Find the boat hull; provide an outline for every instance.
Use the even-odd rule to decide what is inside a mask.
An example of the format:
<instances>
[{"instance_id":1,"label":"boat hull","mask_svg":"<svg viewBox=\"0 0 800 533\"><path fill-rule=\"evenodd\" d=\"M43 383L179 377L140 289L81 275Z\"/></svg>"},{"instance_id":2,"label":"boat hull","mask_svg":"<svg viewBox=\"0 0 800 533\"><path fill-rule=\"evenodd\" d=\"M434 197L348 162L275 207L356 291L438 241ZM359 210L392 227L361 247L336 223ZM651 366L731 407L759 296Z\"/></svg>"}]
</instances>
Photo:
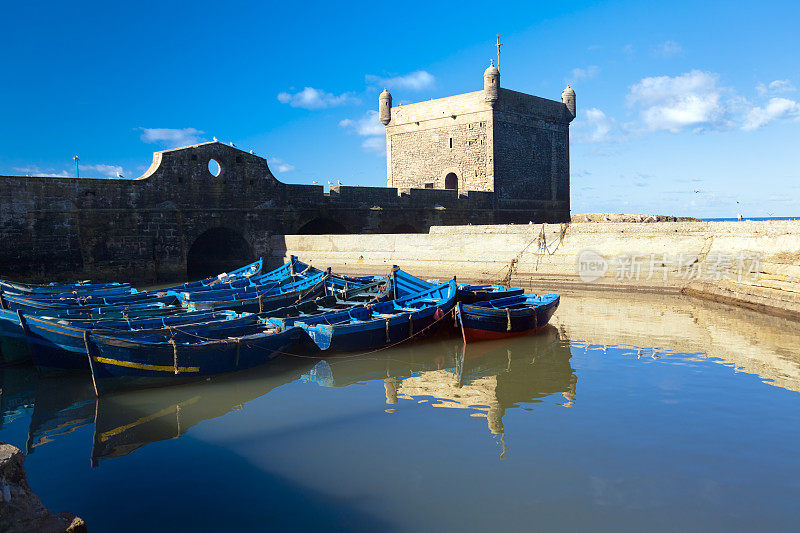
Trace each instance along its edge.
<instances>
[{"instance_id":1,"label":"boat hull","mask_svg":"<svg viewBox=\"0 0 800 533\"><path fill-rule=\"evenodd\" d=\"M118 389L138 387L153 387L185 382L259 366L282 354L290 352L299 342L303 331L299 328L290 328L276 333L241 337L238 342L232 339L218 340L196 344L144 343L127 339L94 334L88 334L88 349L96 391L98 396Z\"/></svg>"},{"instance_id":2,"label":"boat hull","mask_svg":"<svg viewBox=\"0 0 800 533\"><path fill-rule=\"evenodd\" d=\"M556 296L548 301L519 308L494 308L472 305L459 305L459 318L463 328L466 342L471 342L506 338L535 332L545 327L559 305L560 299Z\"/></svg>"}]
</instances>

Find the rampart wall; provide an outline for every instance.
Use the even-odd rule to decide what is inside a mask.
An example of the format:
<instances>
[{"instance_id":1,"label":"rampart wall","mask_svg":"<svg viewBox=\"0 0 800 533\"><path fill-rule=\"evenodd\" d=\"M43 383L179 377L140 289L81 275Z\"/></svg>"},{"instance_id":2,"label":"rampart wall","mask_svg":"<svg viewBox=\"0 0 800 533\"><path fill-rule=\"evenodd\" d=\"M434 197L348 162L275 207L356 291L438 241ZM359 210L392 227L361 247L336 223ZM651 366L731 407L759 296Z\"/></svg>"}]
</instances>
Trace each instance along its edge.
<instances>
[{"instance_id":1,"label":"rampart wall","mask_svg":"<svg viewBox=\"0 0 800 533\"><path fill-rule=\"evenodd\" d=\"M295 254L318 265L332 266L335 271L355 274L386 273L395 263L410 272L429 278L448 278L456 274L463 281L501 283L531 287L537 292L547 288L581 287L602 290L628 290L684 293L800 319L800 221L767 221L763 222L695 222L543 224L431 227L430 233L413 235L315 236L288 235L280 239L288 254Z\"/></svg>"}]
</instances>

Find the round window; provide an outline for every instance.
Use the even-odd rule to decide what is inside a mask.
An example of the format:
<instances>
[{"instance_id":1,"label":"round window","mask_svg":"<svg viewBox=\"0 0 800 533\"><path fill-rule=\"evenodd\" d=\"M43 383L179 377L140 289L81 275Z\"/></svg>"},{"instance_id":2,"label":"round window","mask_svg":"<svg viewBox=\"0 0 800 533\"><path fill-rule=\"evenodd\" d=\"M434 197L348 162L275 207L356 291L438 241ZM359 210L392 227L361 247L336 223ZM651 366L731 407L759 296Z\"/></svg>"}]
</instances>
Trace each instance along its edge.
<instances>
[{"instance_id":1,"label":"round window","mask_svg":"<svg viewBox=\"0 0 800 533\"><path fill-rule=\"evenodd\" d=\"M220 175L221 169L221 167L219 163L214 159L210 159L208 163L208 169L211 174L216 177Z\"/></svg>"}]
</instances>

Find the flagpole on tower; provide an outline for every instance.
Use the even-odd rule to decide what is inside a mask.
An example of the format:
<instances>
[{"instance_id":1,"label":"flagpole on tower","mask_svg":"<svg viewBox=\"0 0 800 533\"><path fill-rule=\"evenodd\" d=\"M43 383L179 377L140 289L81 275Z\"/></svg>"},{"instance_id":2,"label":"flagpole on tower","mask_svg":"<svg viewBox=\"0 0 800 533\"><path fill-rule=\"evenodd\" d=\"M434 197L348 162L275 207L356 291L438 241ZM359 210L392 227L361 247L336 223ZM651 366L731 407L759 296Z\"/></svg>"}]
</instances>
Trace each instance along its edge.
<instances>
[{"instance_id":1,"label":"flagpole on tower","mask_svg":"<svg viewBox=\"0 0 800 533\"><path fill-rule=\"evenodd\" d=\"M497 40L496 44L497 50L497 65L498 71L500 68L500 48L502 45L501 41L500 43L501 34L496 34Z\"/></svg>"}]
</instances>

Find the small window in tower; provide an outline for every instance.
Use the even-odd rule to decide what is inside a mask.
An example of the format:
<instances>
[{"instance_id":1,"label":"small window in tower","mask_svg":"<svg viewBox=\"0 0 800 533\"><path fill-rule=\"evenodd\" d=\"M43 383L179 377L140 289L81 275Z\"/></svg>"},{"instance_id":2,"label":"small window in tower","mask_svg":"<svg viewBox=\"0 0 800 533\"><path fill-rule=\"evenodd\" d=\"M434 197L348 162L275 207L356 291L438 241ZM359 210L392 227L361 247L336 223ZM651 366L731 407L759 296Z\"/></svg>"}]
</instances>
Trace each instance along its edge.
<instances>
[{"instance_id":1,"label":"small window in tower","mask_svg":"<svg viewBox=\"0 0 800 533\"><path fill-rule=\"evenodd\" d=\"M424 186L425 189L433 189L434 187L434 183L425 183Z\"/></svg>"},{"instance_id":2,"label":"small window in tower","mask_svg":"<svg viewBox=\"0 0 800 533\"><path fill-rule=\"evenodd\" d=\"M453 140L452 136L449 140L449 146L452 150L453 146Z\"/></svg>"}]
</instances>

